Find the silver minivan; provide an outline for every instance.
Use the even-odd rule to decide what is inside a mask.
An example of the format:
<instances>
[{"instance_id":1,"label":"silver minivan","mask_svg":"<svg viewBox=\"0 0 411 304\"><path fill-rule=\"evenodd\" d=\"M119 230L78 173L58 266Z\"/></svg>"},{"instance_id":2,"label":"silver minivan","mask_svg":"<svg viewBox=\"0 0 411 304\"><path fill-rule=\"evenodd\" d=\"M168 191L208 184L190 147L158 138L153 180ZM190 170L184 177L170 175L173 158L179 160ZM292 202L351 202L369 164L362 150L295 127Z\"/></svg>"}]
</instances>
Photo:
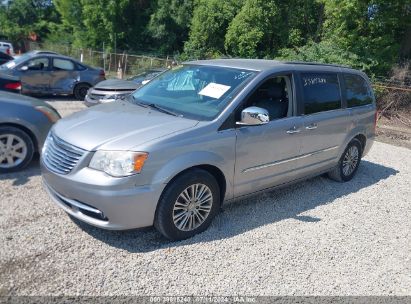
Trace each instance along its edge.
<instances>
[{"instance_id":1,"label":"silver minivan","mask_svg":"<svg viewBox=\"0 0 411 304\"><path fill-rule=\"evenodd\" d=\"M374 95L367 77L363 72L340 66L263 60L221 59L188 62L163 74L136 91L123 101L97 106L60 120L51 130L44 146L41 162L45 187L56 204L75 218L101 228L119 230L153 226L166 237L173 240L185 239L205 230L225 202L325 173L335 180L343 182L351 180L357 171L361 158L369 151L375 135L376 109Z\"/></svg>"}]
</instances>

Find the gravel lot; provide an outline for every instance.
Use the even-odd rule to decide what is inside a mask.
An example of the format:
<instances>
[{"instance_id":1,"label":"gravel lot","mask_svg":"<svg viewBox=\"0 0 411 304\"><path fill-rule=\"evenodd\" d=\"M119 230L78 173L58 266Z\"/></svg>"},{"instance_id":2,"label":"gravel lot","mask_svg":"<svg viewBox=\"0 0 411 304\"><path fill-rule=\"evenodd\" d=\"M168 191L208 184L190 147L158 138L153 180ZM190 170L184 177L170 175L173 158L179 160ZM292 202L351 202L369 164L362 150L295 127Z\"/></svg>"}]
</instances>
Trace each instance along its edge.
<instances>
[{"instance_id":1,"label":"gravel lot","mask_svg":"<svg viewBox=\"0 0 411 304\"><path fill-rule=\"evenodd\" d=\"M411 150L377 142L362 163L357 175L350 183L339 184L322 176L279 190L225 206L208 231L189 240L173 243L163 239L153 228L123 232L104 231L72 220L60 209L53 204L43 189L37 160L24 172L0 176L0 295L227 295L411 295L411 186ZM65 98L50 102L64 115L82 108L81 104Z\"/></svg>"}]
</instances>

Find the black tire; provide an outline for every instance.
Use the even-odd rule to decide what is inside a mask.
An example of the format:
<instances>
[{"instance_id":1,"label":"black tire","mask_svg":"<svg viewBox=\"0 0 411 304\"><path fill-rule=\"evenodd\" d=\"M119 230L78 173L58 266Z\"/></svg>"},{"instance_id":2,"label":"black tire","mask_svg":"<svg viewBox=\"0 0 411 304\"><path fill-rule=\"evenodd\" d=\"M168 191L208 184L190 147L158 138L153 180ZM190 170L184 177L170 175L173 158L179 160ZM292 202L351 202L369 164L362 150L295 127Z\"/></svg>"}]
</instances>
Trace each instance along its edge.
<instances>
[{"instance_id":1,"label":"black tire","mask_svg":"<svg viewBox=\"0 0 411 304\"><path fill-rule=\"evenodd\" d=\"M171 240L175 241L189 238L207 229L211 223L213 219L220 209L220 190L217 181L211 174L204 170L200 169L193 169L182 174L172 181L165 189L159 201L155 216L154 226L162 235ZM176 211L174 209L176 203L183 191L191 186L197 184L205 185L212 194L212 202L211 209L203 222L196 228L189 231L184 231L178 228L173 219ZM197 210L193 210L192 214ZM193 219L196 215L192 215ZM196 220L201 218L197 217Z\"/></svg>"},{"instance_id":2,"label":"black tire","mask_svg":"<svg viewBox=\"0 0 411 304\"><path fill-rule=\"evenodd\" d=\"M77 100L84 101L85 98L90 87L91 86L85 83L81 83L76 85L73 91L74 96Z\"/></svg>"},{"instance_id":3,"label":"black tire","mask_svg":"<svg viewBox=\"0 0 411 304\"><path fill-rule=\"evenodd\" d=\"M357 171L361 161L362 153L362 146L360 141L356 139L353 139L347 146L342 155L339 161L337 166L331 171L328 174L329 178L339 182L346 182L351 180L354 176ZM353 150L358 152L358 158L356 162L355 167L353 167L353 170L349 170L347 174L344 169L344 159L349 156L348 155L350 149L355 149Z\"/></svg>"},{"instance_id":4,"label":"black tire","mask_svg":"<svg viewBox=\"0 0 411 304\"><path fill-rule=\"evenodd\" d=\"M33 141L29 135L24 131L16 127L8 126L0 126L0 143L1 141L0 150L0 173L5 173L18 171L26 167L31 161L33 157L35 150ZM13 156L12 158L16 165L10 165L6 157L11 155L9 153L14 151L21 154L26 155L19 159ZM7 148L7 135L14 135L13 144L13 151ZM25 149L21 148L15 149L21 141L25 144Z\"/></svg>"}]
</instances>

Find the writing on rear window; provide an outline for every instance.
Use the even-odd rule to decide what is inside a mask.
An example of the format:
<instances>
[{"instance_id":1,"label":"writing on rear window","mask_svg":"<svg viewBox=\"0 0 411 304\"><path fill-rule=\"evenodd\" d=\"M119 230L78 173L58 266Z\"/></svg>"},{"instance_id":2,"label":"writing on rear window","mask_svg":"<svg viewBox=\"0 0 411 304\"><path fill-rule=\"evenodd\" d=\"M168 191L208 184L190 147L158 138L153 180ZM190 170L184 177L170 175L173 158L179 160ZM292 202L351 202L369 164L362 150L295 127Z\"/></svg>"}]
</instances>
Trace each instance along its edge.
<instances>
[{"instance_id":1,"label":"writing on rear window","mask_svg":"<svg viewBox=\"0 0 411 304\"><path fill-rule=\"evenodd\" d=\"M323 84L327 83L327 79L326 78L316 77L305 77L303 78L304 82L304 87L312 85Z\"/></svg>"}]
</instances>

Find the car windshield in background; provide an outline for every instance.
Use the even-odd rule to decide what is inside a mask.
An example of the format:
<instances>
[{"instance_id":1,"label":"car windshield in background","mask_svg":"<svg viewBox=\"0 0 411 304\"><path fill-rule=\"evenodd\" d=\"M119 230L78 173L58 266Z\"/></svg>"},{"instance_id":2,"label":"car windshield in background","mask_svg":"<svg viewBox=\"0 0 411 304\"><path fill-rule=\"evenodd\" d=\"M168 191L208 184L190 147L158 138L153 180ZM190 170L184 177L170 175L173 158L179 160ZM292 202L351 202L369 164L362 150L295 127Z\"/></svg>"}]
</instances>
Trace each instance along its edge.
<instances>
[{"instance_id":1,"label":"car windshield in background","mask_svg":"<svg viewBox=\"0 0 411 304\"><path fill-rule=\"evenodd\" d=\"M144 72L132 77L128 78L127 80L133 81L137 83L140 83L145 80L150 80L154 78L160 74L166 71L167 70L151 70Z\"/></svg>"},{"instance_id":2,"label":"car windshield in background","mask_svg":"<svg viewBox=\"0 0 411 304\"><path fill-rule=\"evenodd\" d=\"M246 81L250 80L256 73L252 71L231 68L187 65L166 72L153 80L132 94L130 100L133 102L150 105L159 108L165 109L171 112L190 118L201 120L212 120L226 107L228 103Z\"/></svg>"}]
</instances>

